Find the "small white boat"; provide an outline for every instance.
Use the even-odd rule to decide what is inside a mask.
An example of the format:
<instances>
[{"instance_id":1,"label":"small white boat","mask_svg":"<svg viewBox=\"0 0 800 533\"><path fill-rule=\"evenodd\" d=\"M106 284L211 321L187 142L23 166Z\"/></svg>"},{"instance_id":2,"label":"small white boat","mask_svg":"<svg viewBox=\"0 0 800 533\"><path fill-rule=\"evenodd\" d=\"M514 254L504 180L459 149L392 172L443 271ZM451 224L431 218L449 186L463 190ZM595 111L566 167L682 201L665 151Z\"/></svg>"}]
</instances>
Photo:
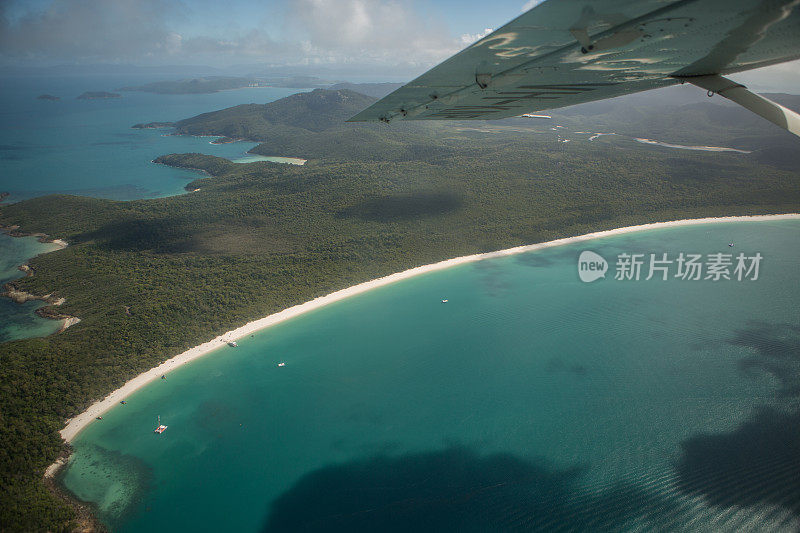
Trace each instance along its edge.
<instances>
[{"instance_id":1,"label":"small white boat","mask_svg":"<svg viewBox=\"0 0 800 533\"><path fill-rule=\"evenodd\" d=\"M235 341L231 341L226 344L231 347L238 347L238 345Z\"/></svg>"},{"instance_id":2,"label":"small white boat","mask_svg":"<svg viewBox=\"0 0 800 533\"><path fill-rule=\"evenodd\" d=\"M158 417L158 424L159 424L157 428L155 428L154 433L162 434L167 428L169 426L164 425L160 423L160 414Z\"/></svg>"},{"instance_id":3,"label":"small white boat","mask_svg":"<svg viewBox=\"0 0 800 533\"><path fill-rule=\"evenodd\" d=\"M450 300L446 299L441 300L442 303L446 303Z\"/></svg>"},{"instance_id":4,"label":"small white boat","mask_svg":"<svg viewBox=\"0 0 800 533\"><path fill-rule=\"evenodd\" d=\"M734 247L734 243L729 243L728 246L730 247Z\"/></svg>"},{"instance_id":5,"label":"small white boat","mask_svg":"<svg viewBox=\"0 0 800 533\"><path fill-rule=\"evenodd\" d=\"M276 365L279 367L285 367L286 363L284 362L280 362Z\"/></svg>"}]
</instances>

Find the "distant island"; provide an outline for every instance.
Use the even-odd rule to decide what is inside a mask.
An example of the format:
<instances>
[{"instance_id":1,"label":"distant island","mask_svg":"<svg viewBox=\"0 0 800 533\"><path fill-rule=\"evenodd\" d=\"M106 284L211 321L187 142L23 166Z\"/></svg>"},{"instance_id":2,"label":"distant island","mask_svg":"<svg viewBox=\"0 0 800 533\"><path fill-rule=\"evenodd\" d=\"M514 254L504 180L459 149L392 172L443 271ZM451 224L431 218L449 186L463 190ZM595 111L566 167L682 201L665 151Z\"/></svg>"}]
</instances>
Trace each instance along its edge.
<instances>
[{"instance_id":1,"label":"distant island","mask_svg":"<svg viewBox=\"0 0 800 533\"><path fill-rule=\"evenodd\" d=\"M139 86L129 86L116 89L120 91L148 92L159 94L196 94L213 93L225 90L253 87L318 88L330 86L330 82L311 76L299 76L280 78L228 77L208 77L154 82Z\"/></svg>"},{"instance_id":2,"label":"distant island","mask_svg":"<svg viewBox=\"0 0 800 533\"><path fill-rule=\"evenodd\" d=\"M60 100L60 97L48 94L42 94L36 97L40 100L56 101Z\"/></svg>"},{"instance_id":3,"label":"distant island","mask_svg":"<svg viewBox=\"0 0 800 533\"><path fill-rule=\"evenodd\" d=\"M210 142L210 144L217 144L215 145L223 144L227 144L235 142L239 139L235 139L223 136L218 138L213 141Z\"/></svg>"},{"instance_id":4,"label":"distant island","mask_svg":"<svg viewBox=\"0 0 800 533\"><path fill-rule=\"evenodd\" d=\"M372 83L359 83L341 82L333 85L328 89L335 90L340 90L345 89L361 93L362 94L377 98L382 98L405 84L401 83L388 82Z\"/></svg>"},{"instance_id":5,"label":"distant island","mask_svg":"<svg viewBox=\"0 0 800 533\"><path fill-rule=\"evenodd\" d=\"M102 99L117 98L121 98L121 94L109 92L99 91L87 91L77 97L76 99Z\"/></svg>"},{"instance_id":6,"label":"distant island","mask_svg":"<svg viewBox=\"0 0 800 533\"><path fill-rule=\"evenodd\" d=\"M158 129L163 128L172 127L176 124L173 122L152 122L148 123L141 123L133 125L132 128L137 129Z\"/></svg>"}]
</instances>

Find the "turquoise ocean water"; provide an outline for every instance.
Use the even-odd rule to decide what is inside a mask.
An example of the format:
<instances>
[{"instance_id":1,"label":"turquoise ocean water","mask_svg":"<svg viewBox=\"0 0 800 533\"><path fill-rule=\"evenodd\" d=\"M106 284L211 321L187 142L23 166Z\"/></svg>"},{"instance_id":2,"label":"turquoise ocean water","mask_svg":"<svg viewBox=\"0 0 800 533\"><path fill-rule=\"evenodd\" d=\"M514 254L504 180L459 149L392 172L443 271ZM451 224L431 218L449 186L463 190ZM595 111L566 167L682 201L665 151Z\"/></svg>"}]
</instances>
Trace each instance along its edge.
<instances>
[{"instance_id":1,"label":"turquoise ocean water","mask_svg":"<svg viewBox=\"0 0 800 533\"><path fill-rule=\"evenodd\" d=\"M123 76L106 76L94 78L79 77L67 78L32 77L28 78L6 78L0 86L0 100L4 104L0 112L0 192L10 192L9 202L51 193L68 193L123 200L181 194L186 184L198 177L196 172L152 164L154 157L170 153L198 152L233 159L242 158L256 143L241 142L218 145L208 144L213 138L165 135L169 130L135 130L130 127L138 123L173 121L243 103L266 103L301 91L297 89L269 88L253 88L198 95L161 95L123 91L121 99L77 100L77 96L86 91L113 91L118 87L142 84L152 79ZM60 96L60 101L37 100L36 96L45 93ZM303 154L274 154L291 157Z\"/></svg>"},{"instance_id":2,"label":"turquoise ocean water","mask_svg":"<svg viewBox=\"0 0 800 533\"><path fill-rule=\"evenodd\" d=\"M3 78L0 85L0 192L10 192L7 203L52 193L64 193L122 200L167 196L184 193L186 184L201 176L196 172L153 164L152 160L157 156L170 153L199 152L244 162L252 159L246 152L257 143L239 142L220 145L209 144L212 138L166 135L171 130L134 130L131 125L156 121L174 121L201 113L245 103L266 103L300 91L296 89L268 88L242 89L202 95L158 95L124 91L122 98L102 100L77 100L76 96L91 90L114 91L117 87L138 85L149 82L151 78L124 76L57 77ZM60 327L61 322L42 319L32 314L41 302L29 302L21 306L0 297L0 341L51 334ZM20 276L16 267L47 248L33 239L15 239L0 233L0 284ZM61 97L59 101L36 100L36 96L47 93Z\"/></svg>"},{"instance_id":3,"label":"turquoise ocean water","mask_svg":"<svg viewBox=\"0 0 800 533\"><path fill-rule=\"evenodd\" d=\"M653 230L470 264L424 275L345 300L245 338L236 349L225 347L138 391L79 435L61 481L76 496L97 506L99 516L115 531L279 531L692 530L696 531L797 530L800 516L800 302L798 221L720 224ZM586 284L577 279L577 257L585 249L601 254L612 264L619 253L762 253L757 281L617 281L613 277ZM153 433L158 415L169 428L162 436Z\"/></svg>"}]
</instances>

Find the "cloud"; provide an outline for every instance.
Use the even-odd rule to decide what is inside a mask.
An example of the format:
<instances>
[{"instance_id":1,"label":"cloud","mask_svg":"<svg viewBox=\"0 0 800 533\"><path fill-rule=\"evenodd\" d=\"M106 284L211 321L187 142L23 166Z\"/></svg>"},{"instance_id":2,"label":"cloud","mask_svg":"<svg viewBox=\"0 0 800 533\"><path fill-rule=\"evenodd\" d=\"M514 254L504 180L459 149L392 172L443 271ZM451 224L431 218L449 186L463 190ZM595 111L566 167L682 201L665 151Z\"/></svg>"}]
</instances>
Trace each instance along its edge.
<instances>
[{"instance_id":1,"label":"cloud","mask_svg":"<svg viewBox=\"0 0 800 533\"><path fill-rule=\"evenodd\" d=\"M485 37L494 31L492 28L487 28L482 32L474 34L463 34L461 37L461 43L466 46L471 44Z\"/></svg>"},{"instance_id":2,"label":"cloud","mask_svg":"<svg viewBox=\"0 0 800 533\"><path fill-rule=\"evenodd\" d=\"M170 22L186 16L187 10L181 3L165 0L55 0L43 10L28 11L10 21L0 4L0 58L6 62L72 62L83 63L128 62L152 64L192 63L225 64L231 61L260 61L301 62L303 55L300 43L281 43L274 40L265 32L258 29L231 32L223 38L214 36L182 34L172 29Z\"/></svg>"},{"instance_id":3,"label":"cloud","mask_svg":"<svg viewBox=\"0 0 800 533\"><path fill-rule=\"evenodd\" d=\"M305 50L310 58L324 58L332 62L346 62L383 63L392 62L409 65L429 65L445 58L459 49L461 43L452 37L443 23L425 18L415 11L411 3L388 0L295 0L291 3L290 22L295 30L304 36Z\"/></svg>"},{"instance_id":4,"label":"cloud","mask_svg":"<svg viewBox=\"0 0 800 533\"><path fill-rule=\"evenodd\" d=\"M347 70L389 73L401 76L416 75L490 33L491 29L454 35L445 21L436 18L422 0L278 0L267 2L260 8L242 1L234 6L247 11L247 18L225 17L226 10L235 8L218 6L213 16L190 1L156 0L0 0L0 64L107 63L130 63L142 65L197 65L224 66L255 63L274 66L326 65L336 68L346 66ZM793 62L736 75L732 78L758 91L796 91L800 62ZM522 8L526 10L540 4L539 0L530 0Z\"/></svg>"},{"instance_id":5,"label":"cloud","mask_svg":"<svg viewBox=\"0 0 800 533\"><path fill-rule=\"evenodd\" d=\"M54 0L44 4L11 4L0 0L0 63L31 62L126 62L150 64L203 63L214 65L249 62L290 65L328 64L377 65L415 70L431 66L463 48L471 38L480 38L481 34L454 37L444 23L425 16L409 2L393 0L291 0L284 5L271 5L261 13L253 13L251 27L228 26L223 30L188 25L184 22L198 16L188 6L173 0ZM279 24L263 24L267 13L275 19ZM9 5L16 8L14 16L5 16ZM284 38L275 39L275 32ZM265 29L271 26L273 34Z\"/></svg>"},{"instance_id":6,"label":"cloud","mask_svg":"<svg viewBox=\"0 0 800 533\"><path fill-rule=\"evenodd\" d=\"M180 12L180 4L160 0L119 0L112 2L101 0L55 0L44 10L27 12L11 23L6 16L0 15L0 50L3 56L26 60L33 60L43 58L61 60L79 57L91 60L124 60L154 54L168 54L175 46L176 38L163 24L164 17Z\"/></svg>"},{"instance_id":7,"label":"cloud","mask_svg":"<svg viewBox=\"0 0 800 533\"><path fill-rule=\"evenodd\" d=\"M537 6L545 1L546 0L528 0L522 7L520 11L525 12Z\"/></svg>"},{"instance_id":8,"label":"cloud","mask_svg":"<svg viewBox=\"0 0 800 533\"><path fill-rule=\"evenodd\" d=\"M275 61L283 63L297 63L302 59L303 53L299 44L290 45L273 40L268 34L256 29L238 35L222 38L206 36L188 37L177 36L175 48L171 52L171 59L177 59L212 64L246 60Z\"/></svg>"}]
</instances>

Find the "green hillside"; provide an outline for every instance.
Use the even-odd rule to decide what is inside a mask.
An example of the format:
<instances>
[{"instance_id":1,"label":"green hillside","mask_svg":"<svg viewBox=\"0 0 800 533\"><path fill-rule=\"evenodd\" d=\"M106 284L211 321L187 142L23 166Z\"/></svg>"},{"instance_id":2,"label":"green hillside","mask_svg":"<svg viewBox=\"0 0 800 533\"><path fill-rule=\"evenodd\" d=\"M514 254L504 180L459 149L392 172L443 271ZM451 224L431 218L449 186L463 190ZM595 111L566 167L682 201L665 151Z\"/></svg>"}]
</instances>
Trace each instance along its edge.
<instances>
[{"instance_id":1,"label":"green hillside","mask_svg":"<svg viewBox=\"0 0 800 533\"><path fill-rule=\"evenodd\" d=\"M265 139L280 125L296 129L319 132L340 124L365 107L374 102L375 98L348 90L331 90L317 89L308 93L300 93L266 104L245 104L214 112L202 114L192 118L176 122L175 125L180 133L199 135L211 134L237 138L260 140Z\"/></svg>"}]
</instances>

